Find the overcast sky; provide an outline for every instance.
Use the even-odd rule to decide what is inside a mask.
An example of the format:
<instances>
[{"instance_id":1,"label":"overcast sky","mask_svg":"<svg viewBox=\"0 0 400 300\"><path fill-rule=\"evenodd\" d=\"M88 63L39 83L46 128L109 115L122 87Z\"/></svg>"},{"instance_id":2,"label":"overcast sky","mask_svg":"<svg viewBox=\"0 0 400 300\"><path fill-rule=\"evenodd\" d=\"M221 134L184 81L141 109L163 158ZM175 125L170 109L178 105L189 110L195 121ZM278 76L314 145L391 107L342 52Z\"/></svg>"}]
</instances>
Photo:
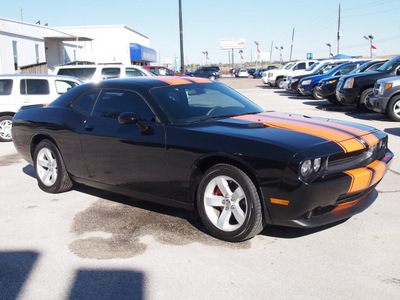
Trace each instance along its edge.
<instances>
[{"instance_id":1,"label":"overcast sky","mask_svg":"<svg viewBox=\"0 0 400 300\"><path fill-rule=\"evenodd\" d=\"M369 56L369 42L363 36L372 34L377 56L400 54L400 0L341 0L304 0L300 1L290 0L283 1L251 0L182 0L184 45L185 63L202 64L206 62L203 51L208 51L209 63L229 63L228 51L220 49L220 39L243 38L247 42L243 54L244 61L254 61L256 50L255 41L259 41L260 52L269 52L273 43L272 60L279 60L279 53L274 46L283 47L282 54L284 60L289 60L293 28L295 28L292 59L305 59L308 52L312 53L314 58L326 58L329 53L328 42L332 45L331 53L337 55L338 10L341 2L341 26L340 53L351 55ZM0 17L35 23L40 20L42 25L46 23L52 27L95 25L124 25L147 36L150 40L151 48L155 49L160 59L172 59L180 55L179 36L179 0L115 0L111 1L73 0L66 1L44 0L22 0L8 1L2 0ZM235 63L240 61L239 50L235 50Z\"/></svg>"}]
</instances>

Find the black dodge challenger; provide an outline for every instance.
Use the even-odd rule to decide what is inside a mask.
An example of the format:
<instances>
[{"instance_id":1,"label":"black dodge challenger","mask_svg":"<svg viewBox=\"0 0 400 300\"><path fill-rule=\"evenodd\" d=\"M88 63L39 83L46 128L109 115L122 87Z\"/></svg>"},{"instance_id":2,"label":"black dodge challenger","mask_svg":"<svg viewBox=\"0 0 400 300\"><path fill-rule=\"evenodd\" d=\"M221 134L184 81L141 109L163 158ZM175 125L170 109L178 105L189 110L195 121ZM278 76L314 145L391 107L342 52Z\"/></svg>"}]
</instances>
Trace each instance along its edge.
<instances>
[{"instance_id":1,"label":"black dodge challenger","mask_svg":"<svg viewBox=\"0 0 400 300\"><path fill-rule=\"evenodd\" d=\"M260 232L266 224L302 227L315 227L345 219L366 209L377 197L375 187L382 178L393 156L388 147L388 137L384 132L362 125L276 112L266 112L232 89L220 83L200 78L177 78L150 77L108 80L75 87L47 106L22 110L15 115L12 129L13 141L17 150L34 168L40 189L55 194L72 189L74 182L150 201L196 210L210 233L216 237L229 241L241 241L251 238Z\"/></svg>"}]
</instances>

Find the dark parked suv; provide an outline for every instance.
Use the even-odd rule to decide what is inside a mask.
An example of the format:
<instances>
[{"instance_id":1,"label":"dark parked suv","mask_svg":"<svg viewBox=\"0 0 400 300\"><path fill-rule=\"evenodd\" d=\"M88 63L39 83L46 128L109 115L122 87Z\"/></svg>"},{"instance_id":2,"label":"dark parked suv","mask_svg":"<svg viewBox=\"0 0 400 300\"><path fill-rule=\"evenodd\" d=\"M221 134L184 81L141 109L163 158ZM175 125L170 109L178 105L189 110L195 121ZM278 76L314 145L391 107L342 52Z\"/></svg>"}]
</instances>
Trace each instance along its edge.
<instances>
[{"instance_id":1,"label":"dark parked suv","mask_svg":"<svg viewBox=\"0 0 400 300\"><path fill-rule=\"evenodd\" d=\"M342 76L339 81L336 88L336 97L339 102L344 105L355 105L364 110L370 110L370 107L368 99L372 93L375 82L379 79L397 75L400 75L400 56L397 56L388 61L376 70L377 71L350 75Z\"/></svg>"},{"instance_id":2,"label":"dark parked suv","mask_svg":"<svg viewBox=\"0 0 400 300\"><path fill-rule=\"evenodd\" d=\"M217 69L213 67L203 67L196 69L191 75L194 77L199 77L208 78L212 80L214 80L220 77L220 75Z\"/></svg>"}]
</instances>

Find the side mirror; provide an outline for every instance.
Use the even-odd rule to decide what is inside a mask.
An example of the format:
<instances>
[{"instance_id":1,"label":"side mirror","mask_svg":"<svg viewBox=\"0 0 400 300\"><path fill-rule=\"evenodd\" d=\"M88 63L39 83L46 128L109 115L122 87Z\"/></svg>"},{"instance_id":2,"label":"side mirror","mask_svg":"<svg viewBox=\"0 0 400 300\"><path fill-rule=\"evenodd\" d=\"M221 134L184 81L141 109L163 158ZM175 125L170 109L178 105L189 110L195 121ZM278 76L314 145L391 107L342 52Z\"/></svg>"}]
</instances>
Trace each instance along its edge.
<instances>
[{"instance_id":1,"label":"side mirror","mask_svg":"<svg viewBox=\"0 0 400 300\"><path fill-rule=\"evenodd\" d=\"M120 114L118 118L118 122L123 125L130 124L136 124L138 127L142 132L147 130L148 128L148 126L140 120L140 119L139 115L135 112L125 112L121 114Z\"/></svg>"}]
</instances>

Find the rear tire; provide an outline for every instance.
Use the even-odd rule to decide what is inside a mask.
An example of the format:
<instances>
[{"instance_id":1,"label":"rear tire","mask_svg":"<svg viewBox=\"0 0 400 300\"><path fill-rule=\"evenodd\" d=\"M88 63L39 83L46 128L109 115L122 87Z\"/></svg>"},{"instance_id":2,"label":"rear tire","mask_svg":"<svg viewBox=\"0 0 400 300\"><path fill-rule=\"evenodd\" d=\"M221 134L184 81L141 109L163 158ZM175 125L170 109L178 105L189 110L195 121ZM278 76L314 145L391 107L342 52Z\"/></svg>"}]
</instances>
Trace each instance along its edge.
<instances>
[{"instance_id":1,"label":"rear tire","mask_svg":"<svg viewBox=\"0 0 400 300\"><path fill-rule=\"evenodd\" d=\"M231 165L225 164L217 164L209 169L203 176L198 189L197 196L197 207L201 218L205 226L212 235L220 239L232 242L240 242L251 238L263 230L262 220L262 212L260 199L256 188L252 180L241 170Z\"/></svg>"},{"instance_id":2,"label":"rear tire","mask_svg":"<svg viewBox=\"0 0 400 300\"><path fill-rule=\"evenodd\" d=\"M3 142L8 142L12 141L11 129L12 127L12 117L7 115L5 116L0 117L0 141Z\"/></svg>"},{"instance_id":3,"label":"rear tire","mask_svg":"<svg viewBox=\"0 0 400 300\"><path fill-rule=\"evenodd\" d=\"M59 193L67 191L72 188L73 184L66 169L60 153L57 147L51 141L47 140L42 140L36 148L34 154L34 168L39 187L44 191L50 193Z\"/></svg>"},{"instance_id":4,"label":"rear tire","mask_svg":"<svg viewBox=\"0 0 400 300\"><path fill-rule=\"evenodd\" d=\"M397 95L390 100L386 109L387 116L394 121L400 122L400 95Z\"/></svg>"}]
</instances>

